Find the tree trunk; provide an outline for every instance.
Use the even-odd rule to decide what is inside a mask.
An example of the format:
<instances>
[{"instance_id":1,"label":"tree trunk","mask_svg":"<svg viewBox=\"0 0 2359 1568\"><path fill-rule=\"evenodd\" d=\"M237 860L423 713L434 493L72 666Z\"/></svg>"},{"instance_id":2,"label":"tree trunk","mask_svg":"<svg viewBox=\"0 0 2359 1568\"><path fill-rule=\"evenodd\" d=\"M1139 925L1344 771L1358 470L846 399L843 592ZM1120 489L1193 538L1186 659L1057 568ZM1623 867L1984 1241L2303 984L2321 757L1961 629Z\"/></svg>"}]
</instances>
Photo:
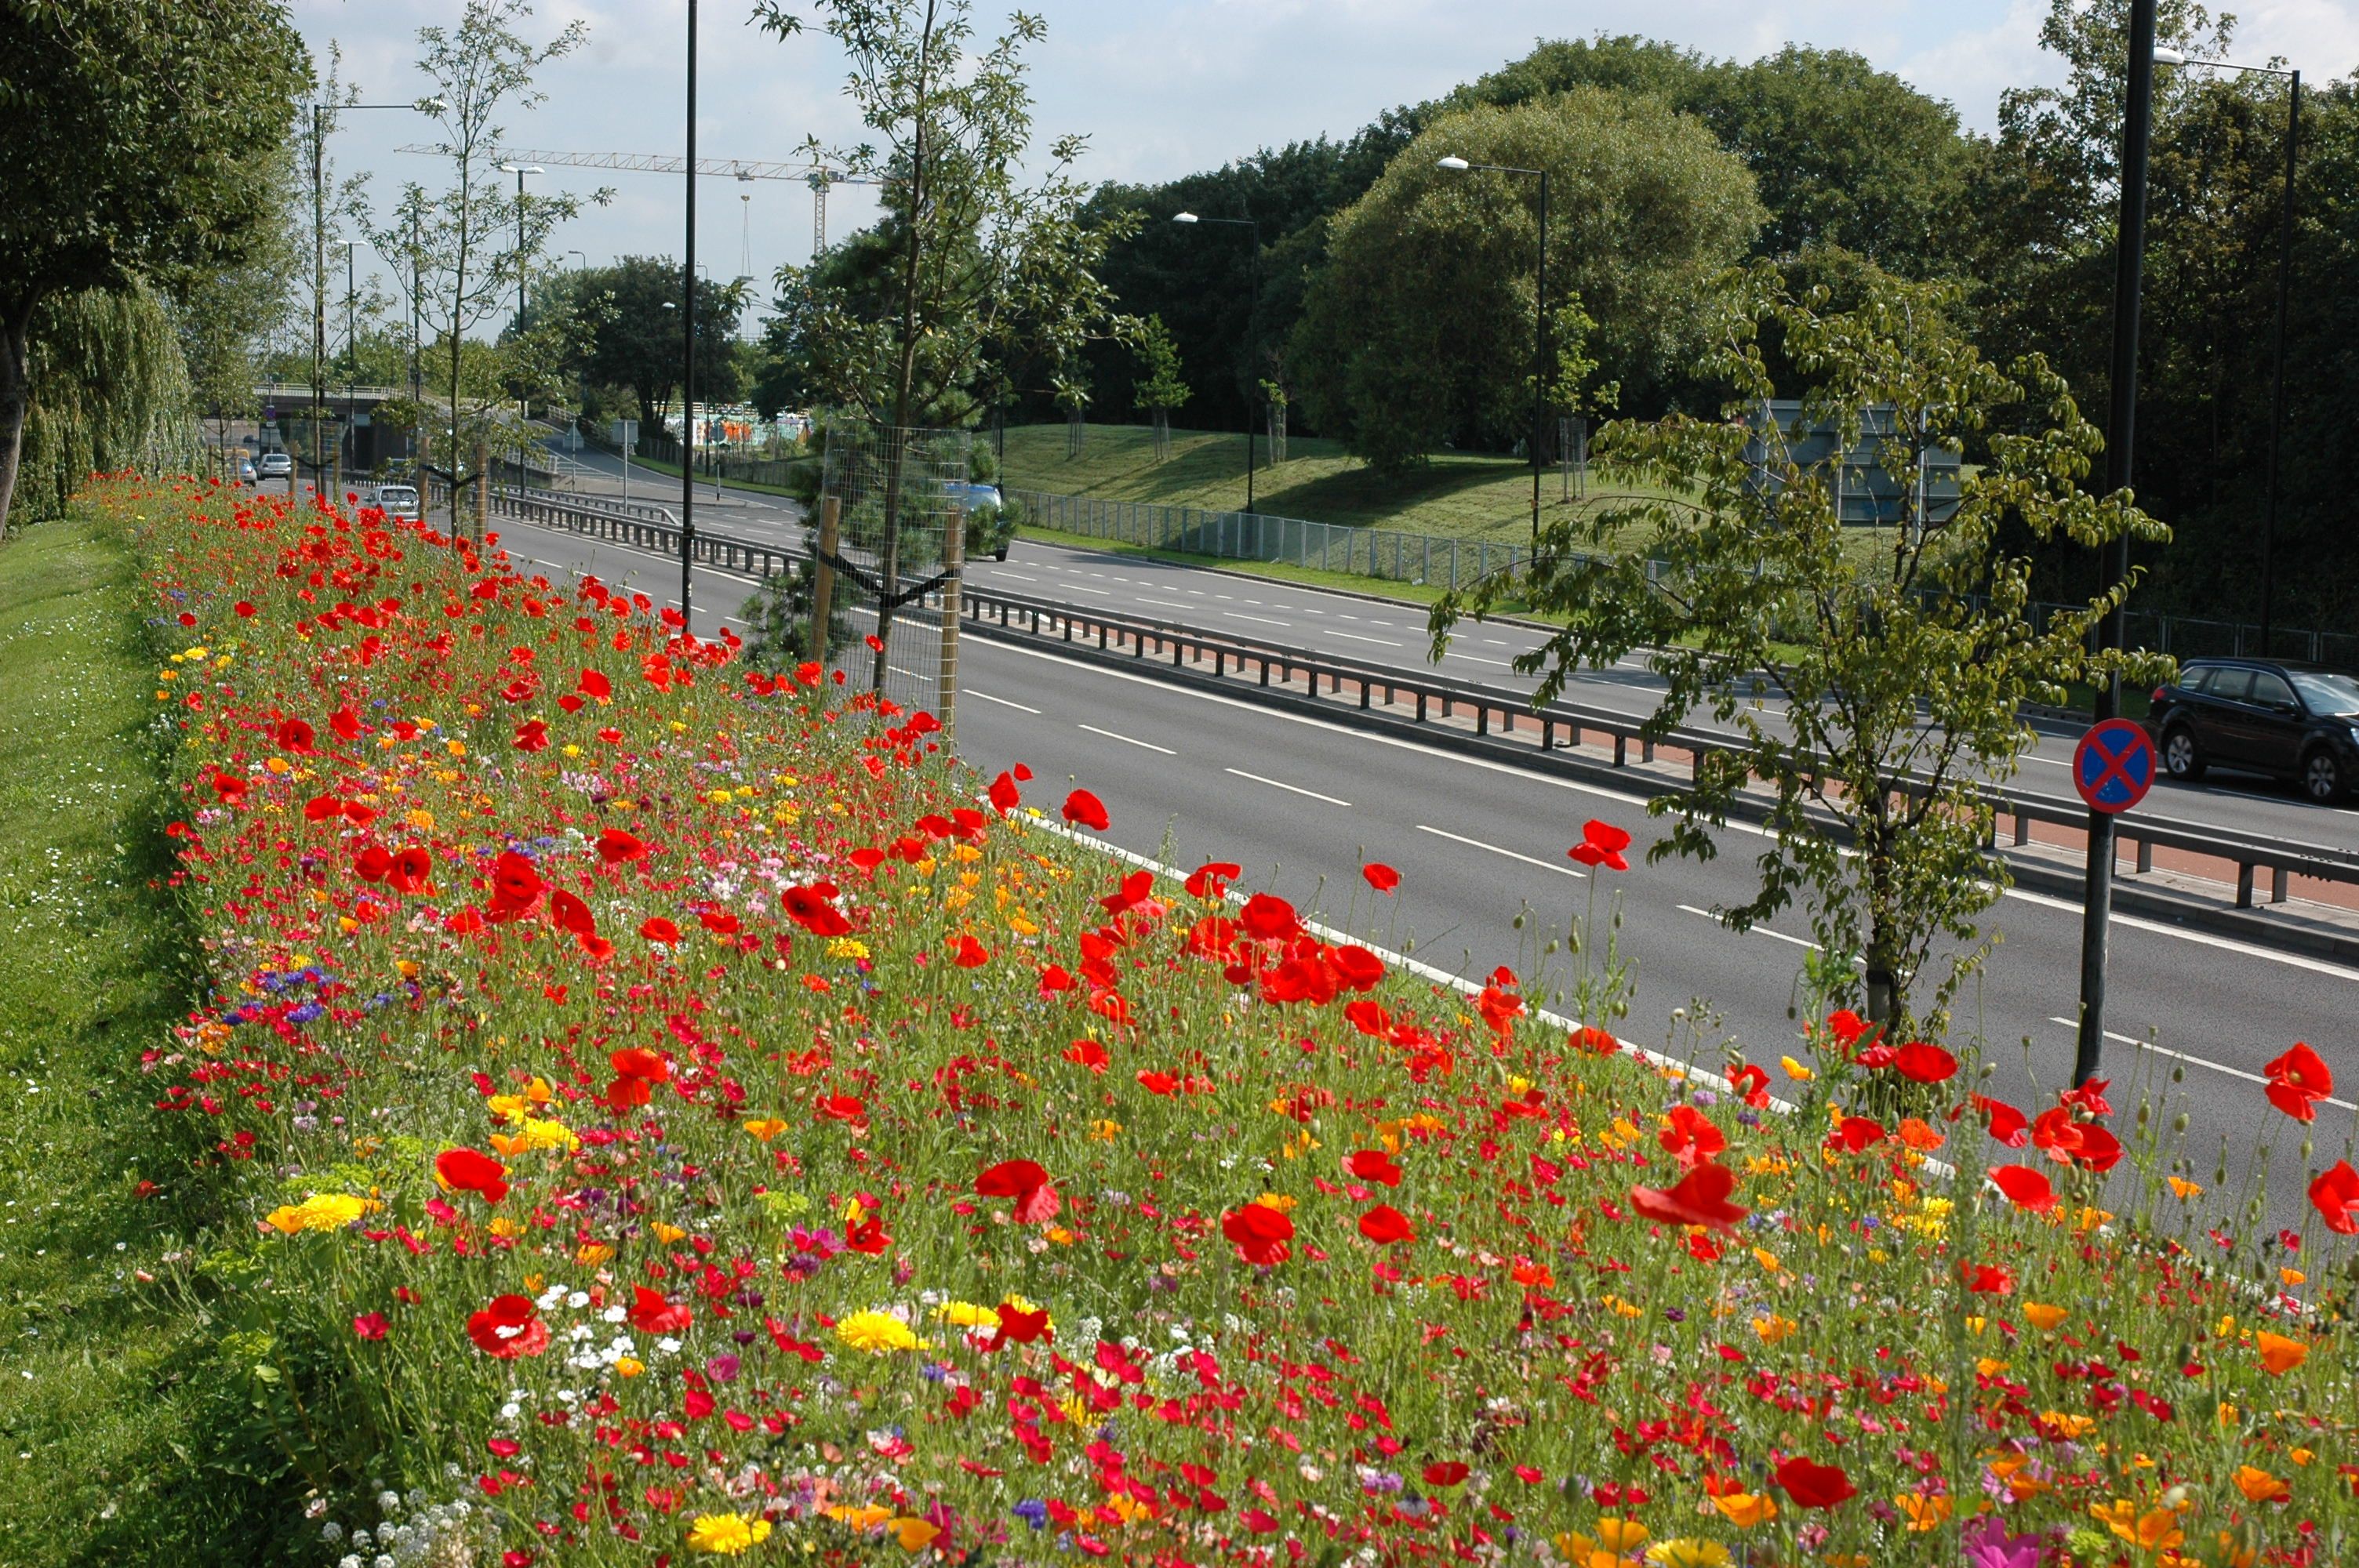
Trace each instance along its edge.
<instances>
[{"instance_id":1,"label":"tree trunk","mask_svg":"<svg viewBox=\"0 0 2359 1568\"><path fill-rule=\"evenodd\" d=\"M29 411L30 391L28 371L29 325L35 301L27 297L0 326L0 542L5 542L20 463L23 430Z\"/></svg>"},{"instance_id":2,"label":"tree trunk","mask_svg":"<svg viewBox=\"0 0 2359 1568\"><path fill-rule=\"evenodd\" d=\"M907 253L902 265L899 353L894 401L894 427L886 434L890 443L880 550L879 588L872 691L881 696L886 682L894 600L899 588L900 502L905 481L906 444L918 347L916 337L920 264L926 234L929 164L928 128L930 50L937 5L929 0L923 20L915 92L914 126L908 179L908 217Z\"/></svg>"}]
</instances>

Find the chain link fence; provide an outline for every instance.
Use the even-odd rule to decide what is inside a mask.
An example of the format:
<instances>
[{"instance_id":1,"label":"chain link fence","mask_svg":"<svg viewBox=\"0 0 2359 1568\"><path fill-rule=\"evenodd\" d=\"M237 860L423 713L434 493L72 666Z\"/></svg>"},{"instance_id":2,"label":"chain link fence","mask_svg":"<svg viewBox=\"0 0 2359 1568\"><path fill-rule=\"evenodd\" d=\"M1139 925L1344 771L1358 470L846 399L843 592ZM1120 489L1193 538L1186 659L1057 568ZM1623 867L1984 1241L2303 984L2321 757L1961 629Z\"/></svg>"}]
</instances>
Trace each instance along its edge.
<instances>
[{"instance_id":1,"label":"chain link fence","mask_svg":"<svg viewBox=\"0 0 2359 1568\"><path fill-rule=\"evenodd\" d=\"M812 544L830 577L831 610L846 612L855 641L830 652L829 665L844 669L848 684L876 689L905 708L922 708L942 715L955 689L955 637L945 633L955 610L946 614L945 595L955 591L962 552L952 541L954 524L962 535L971 433L958 430L897 429L842 421L830 427L824 454L821 524ZM886 644L880 652L864 641L874 636Z\"/></svg>"}]
</instances>

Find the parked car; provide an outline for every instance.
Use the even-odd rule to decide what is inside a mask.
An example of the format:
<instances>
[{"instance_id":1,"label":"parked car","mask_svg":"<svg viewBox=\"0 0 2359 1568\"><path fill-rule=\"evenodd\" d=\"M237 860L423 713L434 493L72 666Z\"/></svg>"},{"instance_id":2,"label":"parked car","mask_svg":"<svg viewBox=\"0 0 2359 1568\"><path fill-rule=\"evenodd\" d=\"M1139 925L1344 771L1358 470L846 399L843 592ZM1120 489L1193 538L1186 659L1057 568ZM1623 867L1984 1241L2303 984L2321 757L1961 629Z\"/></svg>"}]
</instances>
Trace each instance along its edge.
<instances>
[{"instance_id":1,"label":"parked car","mask_svg":"<svg viewBox=\"0 0 2359 1568\"><path fill-rule=\"evenodd\" d=\"M2286 660L2248 658L2200 658L2182 662L2177 681L2154 692L2147 725L2169 775L2182 782L2199 780L2212 765L2272 775L2295 784L2312 800L2324 804L2339 800L2359 783L2359 676Z\"/></svg>"},{"instance_id":2,"label":"parked car","mask_svg":"<svg viewBox=\"0 0 2359 1568\"><path fill-rule=\"evenodd\" d=\"M375 486L364 498L363 503L381 509L388 520L419 520L421 516L419 492L413 485L386 483Z\"/></svg>"},{"instance_id":3,"label":"parked car","mask_svg":"<svg viewBox=\"0 0 2359 1568\"><path fill-rule=\"evenodd\" d=\"M282 450L263 453L255 461L255 469L259 480L286 479L291 483L293 473L293 460L290 454Z\"/></svg>"}]
</instances>

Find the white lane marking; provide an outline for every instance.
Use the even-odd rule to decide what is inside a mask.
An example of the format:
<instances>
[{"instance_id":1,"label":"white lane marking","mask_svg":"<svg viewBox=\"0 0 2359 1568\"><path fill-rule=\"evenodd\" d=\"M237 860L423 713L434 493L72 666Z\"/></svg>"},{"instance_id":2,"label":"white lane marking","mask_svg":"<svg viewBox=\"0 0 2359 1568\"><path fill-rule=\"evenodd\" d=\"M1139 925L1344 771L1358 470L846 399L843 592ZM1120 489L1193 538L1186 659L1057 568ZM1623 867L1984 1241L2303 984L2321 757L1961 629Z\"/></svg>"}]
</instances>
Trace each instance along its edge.
<instances>
[{"instance_id":1,"label":"white lane marking","mask_svg":"<svg viewBox=\"0 0 2359 1568\"><path fill-rule=\"evenodd\" d=\"M1399 641L1336 631L1329 633L1336 637L1394 647L1405 646Z\"/></svg>"},{"instance_id":2,"label":"white lane marking","mask_svg":"<svg viewBox=\"0 0 2359 1568\"><path fill-rule=\"evenodd\" d=\"M1512 663L1468 654L1453 649L1444 656L1467 660L1502 668L1513 668Z\"/></svg>"},{"instance_id":3,"label":"white lane marking","mask_svg":"<svg viewBox=\"0 0 2359 1568\"><path fill-rule=\"evenodd\" d=\"M1041 709L995 696L970 687L965 690L964 695L1038 716L1042 713Z\"/></svg>"},{"instance_id":4,"label":"white lane marking","mask_svg":"<svg viewBox=\"0 0 2359 1568\"><path fill-rule=\"evenodd\" d=\"M1038 579L1020 573L1010 571L1003 568L989 568L990 574L995 577L1005 577L1026 582L1038 582Z\"/></svg>"},{"instance_id":5,"label":"white lane marking","mask_svg":"<svg viewBox=\"0 0 2359 1568\"><path fill-rule=\"evenodd\" d=\"M1194 608L1180 602L1150 599L1141 596L1136 601L1139 603L1178 610L1187 610Z\"/></svg>"},{"instance_id":6,"label":"white lane marking","mask_svg":"<svg viewBox=\"0 0 2359 1568\"><path fill-rule=\"evenodd\" d=\"M1089 592L1104 595L1110 595L1113 590L1086 584L1078 583L1071 585L1074 590Z\"/></svg>"},{"instance_id":7,"label":"white lane marking","mask_svg":"<svg viewBox=\"0 0 2359 1568\"><path fill-rule=\"evenodd\" d=\"M1822 949L1815 942L1772 930L1757 925L1748 928L1750 934L1766 936L1815 952ZM1677 904L1677 909L1720 923L1720 916L1713 912L1688 904ZM1855 967L1864 968L1864 960L1855 957L1852 960Z\"/></svg>"},{"instance_id":8,"label":"white lane marking","mask_svg":"<svg viewBox=\"0 0 2359 1568\"><path fill-rule=\"evenodd\" d=\"M1080 723L1077 727L1093 733L1169 756L1177 756L1176 751L1085 723Z\"/></svg>"},{"instance_id":9,"label":"white lane marking","mask_svg":"<svg viewBox=\"0 0 2359 1568\"><path fill-rule=\"evenodd\" d=\"M2256 1084L2266 1084L2269 1081L2263 1076L2153 1044L2144 1040L2108 1030L2103 1032L2106 1039L2201 1067ZM2322 1103L2346 1110L2359 1109L2352 1102L2329 1098ZM2077 1032L2078 1025L2074 1021L2052 1015L2048 1022Z\"/></svg>"},{"instance_id":10,"label":"white lane marking","mask_svg":"<svg viewBox=\"0 0 2359 1568\"><path fill-rule=\"evenodd\" d=\"M1240 619L1269 625L1290 628L1291 622L1232 611L1221 612L1228 618Z\"/></svg>"},{"instance_id":11,"label":"white lane marking","mask_svg":"<svg viewBox=\"0 0 2359 1568\"><path fill-rule=\"evenodd\" d=\"M911 678L922 680L929 678L919 672L888 665L887 668L892 673L899 674Z\"/></svg>"},{"instance_id":12,"label":"white lane marking","mask_svg":"<svg viewBox=\"0 0 2359 1568\"><path fill-rule=\"evenodd\" d=\"M1343 807L1349 807L1351 803L1347 801L1234 768L1224 768L1228 773Z\"/></svg>"},{"instance_id":13,"label":"white lane marking","mask_svg":"<svg viewBox=\"0 0 2359 1568\"><path fill-rule=\"evenodd\" d=\"M1013 644L995 643L995 648L1201 700L1455 763L1625 805L1644 811L1648 796L1541 773L1489 759L1469 756L1395 737L1373 733L1305 715L1288 713L1212 693L1195 691L1157 679ZM2359 982L2359 969L2118 913L2111 916L2114 925L2300 968L2346 981ZM2018 888L2010 888L2004 897L2079 916L2080 905ZM1763 838L1770 835L1758 825L1730 821L1724 828Z\"/></svg>"},{"instance_id":14,"label":"white lane marking","mask_svg":"<svg viewBox=\"0 0 2359 1568\"><path fill-rule=\"evenodd\" d=\"M1417 829L1431 835L1521 861L1538 868L1585 880L1587 874L1573 867L1559 865L1476 839L1464 837L1429 826L1420 824Z\"/></svg>"}]
</instances>

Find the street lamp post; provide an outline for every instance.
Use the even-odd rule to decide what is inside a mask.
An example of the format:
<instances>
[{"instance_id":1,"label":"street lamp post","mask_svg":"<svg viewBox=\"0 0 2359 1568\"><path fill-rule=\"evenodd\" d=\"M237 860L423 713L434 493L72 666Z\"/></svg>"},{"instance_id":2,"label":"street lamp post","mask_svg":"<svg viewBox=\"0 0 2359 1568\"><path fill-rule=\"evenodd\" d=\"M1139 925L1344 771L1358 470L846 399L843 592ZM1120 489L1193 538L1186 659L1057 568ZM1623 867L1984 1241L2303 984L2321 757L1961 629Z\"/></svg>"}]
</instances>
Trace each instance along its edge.
<instances>
[{"instance_id":1,"label":"street lamp post","mask_svg":"<svg viewBox=\"0 0 2359 1568\"><path fill-rule=\"evenodd\" d=\"M436 97L406 103L353 103L330 104L315 100L310 106L314 250L314 353L310 430L314 490L317 495L321 455L319 437L325 399L324 375L326 299L324 143L332 114L350 111L402 110L431 114L440 114L444 103ZM289 490L291 497L294 481L290 476Z\"/></svg>"},{"instance_id":2,"label":"street lamp post","mask_svg":"<svg viewBox=\"0 0 2359 1568\"><path fill-rule=\"evenodd\" d=\"M691 628L694 488L692 461L696 351L695 340L696 220L697 0L688 0L686 35L685 187L683 291L680 311L683 331L681 484L681 573L680 607L684 636Z\"/></svg>"},{"instance_id":3,"label":"street lamp post","mask_svg":"<svg viewBox=\"0 0 2359 1568\"><path fill-rule=\"evenodd\" d=\"M2132 0L2118 227L2115 308L2106 449L2106 492L2118 494L2132 485L2142 277L2153 79L2157 0ZM2104 1040L2103 1023L2114 849L2114 816L2093 806L2089 814L2079 1022L2073 1082L2084 1084L2100 1071ZM2103 585L2108 591L2122 583L2128 572L2127 530L2101 549ZM2098 628L2098 651L2119 650L2125 642L2125 607L2115 606ZM2095 718L2101 721L2116 716L2120 703L2120 681L2116 673L2095 691Z\"/></svg>"},{"instance_id":4,"label":"street lamp post","mask_svg":"<svg viewBox=\"0 0 2359 1568\"><path fill-rule=\"evenodd\" d=\"M527 300L527 294L526 176L546 173L542 167L504 163L497 166L502 171L515 173L516 177L517 266L518 304L516 329L519 335L525 330Z\"/></svg>"},{"instance_id":5,"label":"street lamp post","mask_svg":"<svg viewBox=\"0 0 2359 1568\"><path fill-rule=\"evenodd\" d=\"M1547 267L1549 197L1549 178L1547 169L1474 164L1454 155L1438 159L1438 168L1454 172L1488 171L1535 177L1538 181L1538 233L1536 290L1535 353L1532 427L1528 444L1532 470L1531 531L1533 546L1537 549L1540 515L1549 351Z\"/></svg>"},{"instance_id":6,"label":"street lamp post","mask_svg":"<svg viewBox=\"0 0 2359 1568\"><path fill-rule=\"evenodd\" d=\"M2265 514L2261 542L2261 601L2259 614L2260 652L2265 657L2271 653L2274 600L2274 543L2279 509L2281 449L2286 384L2286 341L2295 209L2297 164L2301 107L2301 72L2298 70L2191 58L2168 46L2154 49L2155 62L2287 77L2288 81L2288 113L2280 218L2280 241L2273 336L2273 377Z\"/></svg>"},{"instance_id":7,"label":"street lamp post","mask_svg":"<svg viewBox=\"0 0 2359 1568\"><path fill-rule=\"evenodd\" d=\"M337 469L332 480L332 492L342 492L341 470L344 444L350 434L356 400L356 355L354 253L360 241L347 240L340 243L346 254L347 274L346 310L347 318L346 367L347 371L347 404L337 446Z\"/></svg>"},{"instance_id":8,"label":"street lamp post","mask_svg":"<svg viewBox=\"0 0 2359 1568\"><path fill-rule=\"evenodd\" d=\"M1251 219L1204 218L1185 210L1174 215L1173 222L1184 225L1209 223L1245 227L1250 231L1249 279L1249 299L1245 329L1249 381L1247 393L1248 413L1248 451L1246 514L1256 512L1255 475L1256 464L1258 426L1263 413L1254 327L1258 307L1258 260L1260 249L1257 222Z\"/></svg>"}]
</instances>

